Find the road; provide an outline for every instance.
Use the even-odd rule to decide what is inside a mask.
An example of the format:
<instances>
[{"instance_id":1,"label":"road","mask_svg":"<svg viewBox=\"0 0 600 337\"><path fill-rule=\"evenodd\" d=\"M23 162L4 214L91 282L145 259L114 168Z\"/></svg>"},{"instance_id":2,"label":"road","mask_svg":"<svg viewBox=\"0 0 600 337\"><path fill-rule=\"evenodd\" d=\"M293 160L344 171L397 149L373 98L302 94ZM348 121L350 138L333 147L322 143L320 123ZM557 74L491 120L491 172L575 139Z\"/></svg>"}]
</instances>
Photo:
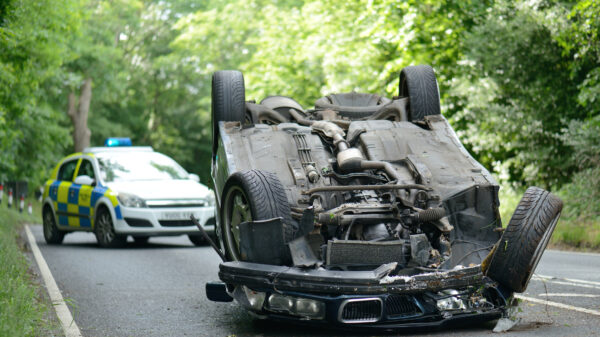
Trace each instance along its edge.
<instances>
[{"instance_id":1,"label":"road","mask_svg":"<svg viewBox=\"0 0 600 337\"><path fill-rule=\"evenodd\" d=\"M75 320L84 336L323 336L339 335L339 332L279 324L255 319L233 303L212 303L205 298L204 283L217 279L219 257L210 247L195 247L184 237L153 238L147 245L139 246L131 242L123 249L101 249L97 247L95 237L88 233L74 233L66 236L62 246L49 246L44 242L41 225L30 226L42 253L63 295L71 308ZM543 256L535 276L523 296L560 303L582 308L600 311L600 255L553 251L547 250ZM514 330L504 336L600 336L600 316L522 300L518 316L521 320ZM444 335L469 336L492 335L493 324L486 323L451 331L425 332L420 335Z\"/></svg>"}]
</instances>

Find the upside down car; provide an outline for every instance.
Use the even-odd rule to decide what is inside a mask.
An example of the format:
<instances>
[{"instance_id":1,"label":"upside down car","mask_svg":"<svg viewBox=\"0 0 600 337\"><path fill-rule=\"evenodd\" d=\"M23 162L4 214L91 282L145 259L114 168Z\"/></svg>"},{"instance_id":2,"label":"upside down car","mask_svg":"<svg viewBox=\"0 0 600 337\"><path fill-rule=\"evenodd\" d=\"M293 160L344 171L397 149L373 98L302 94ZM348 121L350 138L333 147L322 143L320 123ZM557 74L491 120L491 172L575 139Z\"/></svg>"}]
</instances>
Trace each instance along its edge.
<instances>
[{"instance_id":1,"label":"upside down car","mask_svg":"<svg viewBox=\"0 0 600 337\"><path fill-rule=\"evenodd\" d=\"M547 191L532 186L527 190L506 227L502 226L499 214L498 185L490 173L467 152L440 111L439 90L434 71L429 65L404 67L399 78L399 95L390 99L379 95L354 92L328 95L317 100L313 109L305 109L293 99L282 96L265 97L260 103L246 101L243 75L237 71L217 71L212 78L212 111L213 143L212 176L216 192L218 251L224 260L219 267L220 282L206 283L207 296L214 301L236 301L261 318L321 323L339 327L394 328L441 327L461 320L495 320L508 310L513 293L525 291L560 216L562 201Z\"/></svg>"}]
</instances>

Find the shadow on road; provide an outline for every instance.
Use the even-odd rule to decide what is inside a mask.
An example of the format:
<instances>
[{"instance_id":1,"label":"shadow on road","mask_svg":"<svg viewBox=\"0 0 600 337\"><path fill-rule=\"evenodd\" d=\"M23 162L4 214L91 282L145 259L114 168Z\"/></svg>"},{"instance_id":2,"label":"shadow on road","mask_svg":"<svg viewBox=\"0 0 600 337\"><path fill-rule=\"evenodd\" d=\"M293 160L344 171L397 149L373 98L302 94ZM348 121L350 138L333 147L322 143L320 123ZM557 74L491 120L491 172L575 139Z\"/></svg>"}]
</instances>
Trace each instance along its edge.
<instances>
[{"instance_id":1,"label":"shadow on road","mask_svg":"<svg viewBox=\"0 0 600 337\"><path fill-rule=\"evenodd\" d=\"M93 242L67 242L60 245L65 247L80 248L95 248L101 250L139 250L170 249L174 248L185 249L192 249L196 248L203 249L212 249L208 246L197 246L181 244L159 243L143 243L127 242L124 247L114 248L103 248L99 247L97 243Z\"/></svg>"},{"instance_id":2,"label":"shadow on road","mask_svg":"<svg viewBox=\"0 0 600 337\"><path fill-rule=\"evenodd\" d=\"M227 332L231 335L242 336L284 336L288 337L297 336L362 336L418 335L421 336L437 335L441 336L452 335L462 336L466 334L471 335L474 333L478 335L491 333L496 321L463 323L462 325L455 325L446 327L442 329L422 328L418 329L414 328L410 328L390 330L376 330L372 328L360 328L355 326L344 329L334 328L330 325L310 325L292 322L288 322L258 319L248 313L239 306L230 306L224 315L217 319L220 326L226 326L232 328Z\"/></svg>"}]
</instances>

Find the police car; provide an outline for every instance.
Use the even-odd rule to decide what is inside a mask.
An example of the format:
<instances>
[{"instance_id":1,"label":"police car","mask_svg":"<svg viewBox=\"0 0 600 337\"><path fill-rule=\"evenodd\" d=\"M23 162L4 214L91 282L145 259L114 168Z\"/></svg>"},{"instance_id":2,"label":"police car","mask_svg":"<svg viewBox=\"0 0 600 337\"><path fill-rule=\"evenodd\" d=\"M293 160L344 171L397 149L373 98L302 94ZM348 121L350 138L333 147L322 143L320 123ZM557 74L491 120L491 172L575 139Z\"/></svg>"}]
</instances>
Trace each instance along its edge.
<instances>
[{"instance_id":1,"label":"police car","mask_svg":"<svg viewBox=\"0 0 600 337\"><path fill-rule=\"evenodd\" d=\"M170 157L154 151L151 147L131 146L131 141L127 138L108 138L104 147L86 148L83 152L70 155L62 159L54 169L50 180L45 183L42 209L44 236L48 244L61 244L66 234L75 231L94 232L100 247L118 247L124 245L129 234L136 242L144 243L152 236L179 235L186 234L195 245L200 245L203 241L198 229L192 222L189 216L194 215L207 232L214 233L215 218L214 195L212 191L200 183L197 175L188 173Z\"/></svg>"}]
</instances>

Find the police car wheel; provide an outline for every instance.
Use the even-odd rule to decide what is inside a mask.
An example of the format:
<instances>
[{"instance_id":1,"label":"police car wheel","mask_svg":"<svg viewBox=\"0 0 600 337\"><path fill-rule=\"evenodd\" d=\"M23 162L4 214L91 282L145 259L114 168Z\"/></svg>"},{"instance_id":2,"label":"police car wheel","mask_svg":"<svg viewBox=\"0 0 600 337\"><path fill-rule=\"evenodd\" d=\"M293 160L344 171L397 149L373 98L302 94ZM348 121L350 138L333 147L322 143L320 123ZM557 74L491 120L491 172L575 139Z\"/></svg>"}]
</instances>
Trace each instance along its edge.
<instances>
[{"instance_id":1,"label":"police car wheel","mask_svg":"<svg viewBox=\"0 0 600 337\"><path fill-rule=\"evenodd\" d=\"M43 228L45 241L49 244L61 244L63 240L66 233L61 231L57 228L53 212L49 207L45 207L43 214Z\"/></svg>"},{"instance_id":2,"label":"police car wheel","mask_svg":"<svg viewBox=\"0 0 600 337\"><path fill-rule=\"evenodd\" d=\"M115 233L111 215L107 209L101 208L98 213L95 226L95 233L98 243L102 247L109 248L113 248L120 247L124 246L126 242L126 236L119 235Z\"/></svg>"}]
</instances>

